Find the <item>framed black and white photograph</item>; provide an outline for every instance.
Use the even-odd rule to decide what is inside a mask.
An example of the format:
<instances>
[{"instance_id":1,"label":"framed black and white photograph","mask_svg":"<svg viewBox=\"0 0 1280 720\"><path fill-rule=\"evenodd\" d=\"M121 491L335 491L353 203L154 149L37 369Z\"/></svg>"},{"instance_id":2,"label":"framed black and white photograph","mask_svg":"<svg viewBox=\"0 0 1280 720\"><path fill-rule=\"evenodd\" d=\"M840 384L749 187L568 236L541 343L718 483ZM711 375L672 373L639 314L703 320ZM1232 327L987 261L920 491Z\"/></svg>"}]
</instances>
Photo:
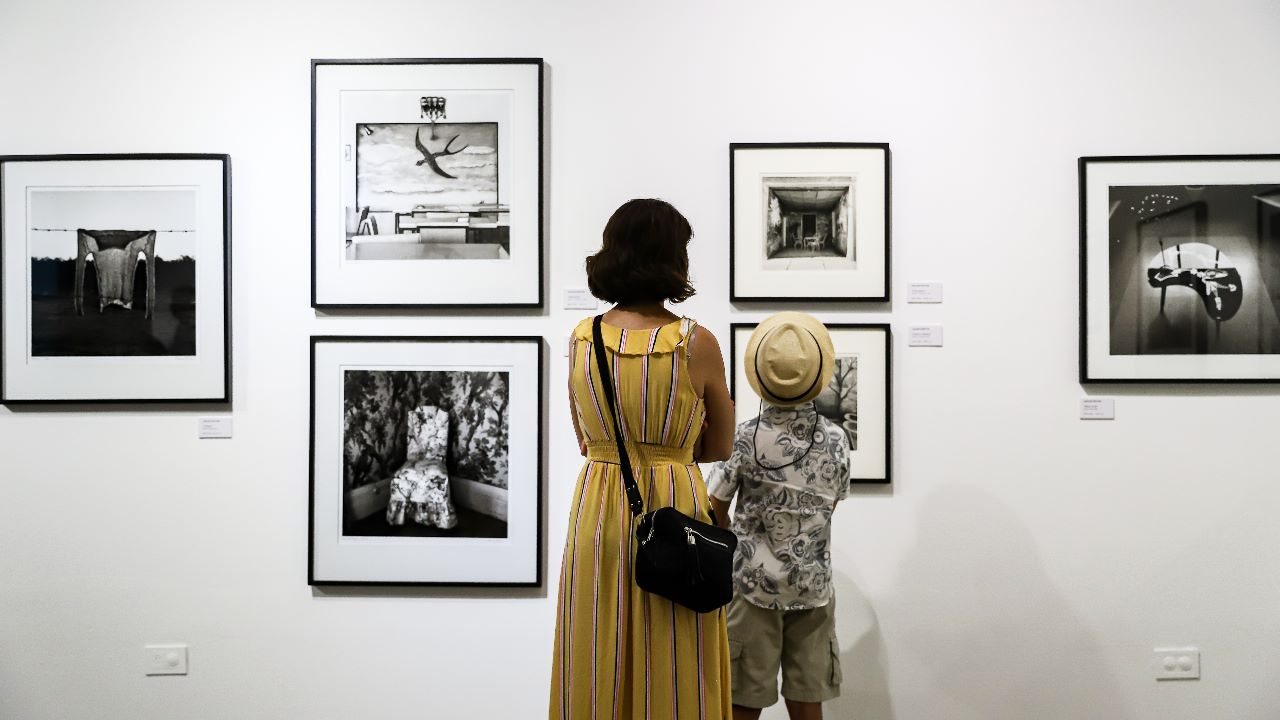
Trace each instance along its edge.
<instances>
[{"instance_id":1,"label":"framed black and white photograph","mask_svg":"<svg viewBox=\"0 0 1280 720\"><path fill-rule=\"evenodd\" d=\"M310 584L387 584L535 586L541 584L541 406L542 342L540 338L324 337L312 337L312 416Z\"/></svg>"},{"instance_id":2,"label":"framed black and white photograph","mask_svg":"<svg viewBox=\"0 0 1280 720\"><path fill-rule=\"evenodd\" d=\"M828 385L814 401L814 410L844 430L850 446L850 481L854 483L889 483L891 475L891 337L889 325L880 323L859 324L825 323L834 344L836 368ZM736 409L736 419L739 424L759 415L763 403L747 382L745 350L749 339L756 327L756 323L735 323L731 325L730 352L733 365L730 386Z\"/></svg>"},{"instance_id":3,"label":"framed black and white photograph","mask_svg":"<svg viewBox=\"0 0 1280 720\"><path fill-rule=\"evenodd\" d=\"M1280 382L1280 155L1210 156L1083 157L1079 160L1081 269L1080 381L1117 383Z\"/></svg>"},{"instance_id":4,"label":"framed black and white photograph","mask_svg":"<svg viewBox=\"0 0 1280 720\"><path fill-rule=\"evenodd\" d=\"M230 398L230 161L225 154L0 156L0 403L44 403L227 402Z\"/></svg>"},{"instance_id":5,"label":"framed black and white photograph","mask_svg":"<svg viewBox=\"0 0 1280 720\"><path fill-rule=\"evenodd\" d=\"M539 59L404 59L396 60L312 60L313 167L312 303L315 308L398 307L540 307L543 301L542 186L543 62Z\"/></svg>"},{"instance_id":6,"label":"framed black and white photograph","mask_svg":"<svg viewBox=\"0 0 1280 720\"><path fill-rule=\"evenodd\" d=\"M890 284L890 152L887 143L735 143L730 145L730 290L732 302L856 302L887 302Z\"/></svg>"}]
</instances>

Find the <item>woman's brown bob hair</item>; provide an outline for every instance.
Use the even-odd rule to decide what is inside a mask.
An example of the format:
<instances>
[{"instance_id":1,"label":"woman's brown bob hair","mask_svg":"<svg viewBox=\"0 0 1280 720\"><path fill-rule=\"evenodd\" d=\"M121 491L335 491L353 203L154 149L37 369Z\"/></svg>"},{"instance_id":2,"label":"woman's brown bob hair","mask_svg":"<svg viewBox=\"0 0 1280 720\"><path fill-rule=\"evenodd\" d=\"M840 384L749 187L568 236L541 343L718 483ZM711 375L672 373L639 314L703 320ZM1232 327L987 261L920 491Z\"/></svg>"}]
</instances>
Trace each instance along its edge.
<instances>
[{"instance_id":1,"label":"woman's brown bob hair","mask_svg":"<svg viewBox=\"0 0 1280 720\"><path fill-rule=\"evenodd\" d=\"M688 299L696 293L688 278L689 263L687 246L692 236L692 229L686 218L669 203L655 199L634 199L624 204L615 211L604 229L601 250L585 259L588 286L594 296L607 302L622 306L667 301L678 303Z\"/></svg>"}]
</instances>

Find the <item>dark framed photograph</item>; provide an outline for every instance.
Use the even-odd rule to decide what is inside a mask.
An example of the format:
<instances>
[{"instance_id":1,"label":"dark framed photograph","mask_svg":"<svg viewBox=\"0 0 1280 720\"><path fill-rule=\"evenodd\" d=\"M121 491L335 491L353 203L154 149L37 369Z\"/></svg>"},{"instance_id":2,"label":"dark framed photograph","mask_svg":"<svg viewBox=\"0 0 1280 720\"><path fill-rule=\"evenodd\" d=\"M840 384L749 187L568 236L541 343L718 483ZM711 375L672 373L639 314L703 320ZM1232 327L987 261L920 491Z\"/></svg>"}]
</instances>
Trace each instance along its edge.
<instances>
[{"instance_id":1,"label":"dark framed photograph","mask_svg":"<svg viewBox=\"0 0 1280 720\"><path fill-rule=\"evenodd\" d=\"M890 151L887 143L735 143L730 145L730 300L734 302L887 302L890 284Z\"/></svg>"},{"instance_id":2,"label":"dark framed photograph","mask_svg":"<svg viewBox=\"0 0 1280 720\"><path fill-rule=\"evenodd\" d=\"M308 578L311 585L469 585L536 586L541 584L541 517L542 339L531 337L438 338L413 337L316 336L312 338L311 511Z\"/></svg>"},{"instance_id":3,"label":"dark framed photograph","mask_svg":"<svg viewBox=\"0 0 1280 720\"><path fill-rule=\"evenodd\" d=\"M316 308L404 307L542 307L543 223L543 62L539 59L391 59L387 60L312 60L312 305Z\"/></svg>"},{"instance_id":4,"label":"dark framed photograph","mask_svg":"<svg viewBox=\"0 0 1280 720\"><path fill-rule=\"evenodd\" d=\"M0 156L0 401L7 404L68 403L220 403L230 401L230 226L230 156L211 154L96 155Z\"/></svg>"},{"instance_id":5,"label":"dark framed photograph","mask_svg":"<svg viewBox=\"0 0 1280 720\"><path fill-rule=\"evenodd\" d=\"M1280 155L1082 157L1079 161L1080 205L1080 381L1084 383L1193 383L1280 382Z\"/></svg>"},{"instance_id":6,"label":"dark framed photograph","mask_svg":"<svg viewBox=\"0 0 1280 720\"><path fill-rule=\"evenodd\" d=\"M850 483L889 483L891 478L891 332L888 323L825 323L833 342L836 358L836 369L828 386L814 401L815 409L844 430L849 441ZM747 421L761 413L762 402L746 379L744 351L757 323L732 323L730 338L730 354L734 369L730 377L730 388L735 404L738 424Z\"/></svg>"}]
</instances>

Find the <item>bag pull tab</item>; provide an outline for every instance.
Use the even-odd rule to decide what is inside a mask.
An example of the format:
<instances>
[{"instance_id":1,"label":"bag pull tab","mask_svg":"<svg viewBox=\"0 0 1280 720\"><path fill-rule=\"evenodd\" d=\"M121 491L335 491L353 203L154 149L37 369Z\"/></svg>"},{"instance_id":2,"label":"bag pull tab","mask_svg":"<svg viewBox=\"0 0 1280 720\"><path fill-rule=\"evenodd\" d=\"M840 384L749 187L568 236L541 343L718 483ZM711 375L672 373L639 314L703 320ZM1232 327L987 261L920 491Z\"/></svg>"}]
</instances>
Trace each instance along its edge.
<instances>
[{"instance_id":1,"label":"bag pull tab","mask_svg":"<svg viewBox=\"0 0 1280 720\"><path fill-rule=\"evenodd\" d=\"M696 533L689 527L684 528L687 539L687 549L691 557L688 573L687 581L691 586L704 580L700 564L700 555L697 550L697 546Z\"/></svg>"}]
</instances>

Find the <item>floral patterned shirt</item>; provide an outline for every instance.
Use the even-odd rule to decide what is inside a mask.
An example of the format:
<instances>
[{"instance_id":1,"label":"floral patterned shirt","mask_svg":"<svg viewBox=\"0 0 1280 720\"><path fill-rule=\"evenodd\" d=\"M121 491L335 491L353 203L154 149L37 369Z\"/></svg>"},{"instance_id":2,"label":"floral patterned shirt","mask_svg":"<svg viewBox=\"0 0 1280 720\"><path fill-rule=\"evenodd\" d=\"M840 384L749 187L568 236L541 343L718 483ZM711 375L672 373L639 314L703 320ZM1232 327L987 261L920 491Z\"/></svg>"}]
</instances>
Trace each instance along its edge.
<instances>
[{"instance_id":1,"label":"floral patterned shirt","mask_svg":"<svg viewBox=\"0 0 1280 720\"><path fill-rule=\"evenodd\" d=\"M731 526L740 541L734 559L735 592L761 608L794 610L825 606L831 597L830 520L836 502L847 494L849 486L848 438L842 429L806 404L794 409L765 405L761 415L738 426L730 459L713 467L708 484L710 494L727 502L738 496Z\"/></svg>"}]
</instances>

